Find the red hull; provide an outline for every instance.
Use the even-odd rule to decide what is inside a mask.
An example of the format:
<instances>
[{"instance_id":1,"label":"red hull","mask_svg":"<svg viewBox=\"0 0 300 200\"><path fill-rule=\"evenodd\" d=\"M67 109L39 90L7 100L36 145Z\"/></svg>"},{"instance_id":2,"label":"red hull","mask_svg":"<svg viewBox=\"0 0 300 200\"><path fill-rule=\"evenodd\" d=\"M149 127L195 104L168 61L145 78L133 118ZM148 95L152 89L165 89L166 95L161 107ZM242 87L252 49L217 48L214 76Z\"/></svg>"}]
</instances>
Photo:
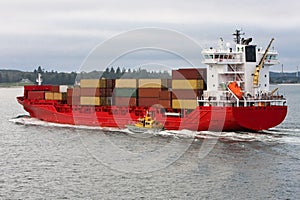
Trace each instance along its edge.
<instances>
[{"instance_id":1,"label":"red hull","mask_svg":"<svg viewBox=\"0 0 300 200\"><path fill-rule=\"evenodd\" d=\"M186 111L181 112L181 116L167 116L158 109L150 109L157 120L164 124L165 129L170 130L178 130L185 129L197 131L238 131L249 130L256 131L269 129L281 123L284 119L287 113L287 106L270 106L236 107L224 107L200 106L188 114ZM54 102L48 102L44 101L36 103L29 102L19 97L18 100L20 104L22 104L25 110L30 113L30 116L45 121L66 124L86 125L90 126L113 127L123 128L130 123L145 115L147 107L118 107L112 106L108 107L100 106L99 107L83 106L74 107L67 105L59 105Z\"/></svg>"}]
</instances>

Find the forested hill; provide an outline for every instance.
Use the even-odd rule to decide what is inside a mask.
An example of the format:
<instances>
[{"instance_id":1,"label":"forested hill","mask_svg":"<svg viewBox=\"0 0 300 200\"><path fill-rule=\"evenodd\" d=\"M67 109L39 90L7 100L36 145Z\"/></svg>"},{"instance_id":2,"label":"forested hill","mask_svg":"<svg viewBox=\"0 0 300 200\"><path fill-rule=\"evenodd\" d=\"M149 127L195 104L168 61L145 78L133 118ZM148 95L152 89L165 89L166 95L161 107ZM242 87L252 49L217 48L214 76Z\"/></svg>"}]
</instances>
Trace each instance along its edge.
<instances>
[{"instance_id":1,"label":"forested hill","mask_svg":"<svg viewBox=\"0 0 300 200\"><path fill-rule=\"evenodd\" d=\"M6 83L27 82L35 82L37 77L37 69L33 72L27 72L16 70L0 70L0 83ZM65 84L69 85L74 84L74 81L77 74L74 72L70 73L58 72L53 71L49 72L45 71L47 72L42 72L43 83L46 84Z\"/></svg>"},{"instance_id":2,"label":"forested hill","mask_svg":"<svg viewBox=\"0 0 300 200\"><path fill-rule=\"evenodd\" d=\"M73 85L75 82L75 80L79 80L83 78L88 79L96 79L101 77L111 79L116 79L121 77L124 78L162 78L167 79L171 78L170 74L166 71L160 72L148 71L143 69L133 70L127 69L129 70L122 69L121 71L119 67L116 69L112 68L107 68L104 72L98 71L75 73L77 72L69 72L71 73L52 71L44 71L40 67L32 72L27 72L16 70L0 70L0 83L10 83L25 82L29 82L36 83L37 74L41 72L43 84L64 85Z\"/></svg>"},{"instance_id":3,"label":"forested hill","mask_svg":"<svg viewBox=\"0 0 300 200\"><path fill-rule=\"evenodd\" d=\"M79 75L75 72L66 73L68 72L46 71L42 70L40 67L32 72L21 71L19 70L0 70L0 83L9 83L26 82L30 82L35 83L38 72L42 74L43 84L66 85L72 85L76 82L74 81L83 78L97 78L101 77L114 79L122 77L123 78L166 78L164 79L171 78L169 73L165 71L161 72L150 72L143 69L133 70L131 71L130 69L126 70L123 68L121 71L119 67L116 69L112 68L108 68L103 72L96 71L88 72L81 72ZM295 72L291 73L270 72L270 82L274 84L279 83L300 83L300 78L296 75L300 75Z\"/></svg>"},{"instance_id":4,"label":"forested hill","mask_svg":"<svg viewBox=\"0 0 300 200\"><path fill-rule=\"evenodd\" d=\"M283 72L285 73L277 72L270 72L270 82L274 84L279 83L300 83L300 73L298 72Z\"/></svg>"}]
</instances>

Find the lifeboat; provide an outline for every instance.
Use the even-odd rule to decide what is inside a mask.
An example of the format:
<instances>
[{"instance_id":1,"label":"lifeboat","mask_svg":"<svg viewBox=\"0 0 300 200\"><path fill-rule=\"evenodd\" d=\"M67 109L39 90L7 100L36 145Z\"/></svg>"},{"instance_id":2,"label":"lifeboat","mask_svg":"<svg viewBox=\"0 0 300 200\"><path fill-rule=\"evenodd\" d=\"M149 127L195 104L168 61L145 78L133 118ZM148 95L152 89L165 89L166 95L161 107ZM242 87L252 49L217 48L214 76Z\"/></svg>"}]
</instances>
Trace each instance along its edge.
<instances>
[{"instance_id":1,"label":"lifeboat","mask_svg":"<svg viewBox=\"0 0 300 200\"><path fill-rule=\"evenodd\" d=\"M243 93L240 87L239 87L237 82L235 80L234 82L231 82L228 84L228 88L237 98L241 100L243 96Z\"/></svg>"}]
</instances>

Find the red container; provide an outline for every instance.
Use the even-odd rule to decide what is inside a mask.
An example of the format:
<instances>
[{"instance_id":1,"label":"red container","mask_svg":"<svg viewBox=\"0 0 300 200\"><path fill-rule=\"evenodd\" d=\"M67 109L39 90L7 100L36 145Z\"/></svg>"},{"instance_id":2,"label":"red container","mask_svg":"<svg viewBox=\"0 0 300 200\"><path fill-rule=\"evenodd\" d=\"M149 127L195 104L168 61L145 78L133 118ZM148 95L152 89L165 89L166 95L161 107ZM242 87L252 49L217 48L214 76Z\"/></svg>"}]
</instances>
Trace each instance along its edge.
<instances>
[{"instance_id":1,"label":"red container","mask_svg":"<svg viewBox=\"0 0 300 200\"><path fill-rule=\"evenodd\" d=\"M207 69L205 68L197 68L198 72L200 75L202 80L206 81L207 79Z\"/></svg>"},{"instance_id":2,"label":"red container","mask_svg":"<svg viewBox=\"0 0 300 200\"><path fill-rule=\"evenodd\" d=\"M86 96L91 97L95 96L96 97L100 97L101 95L101 89L99 88L80 88L80 96ZM103 91L105 91L104 89Z\"/></svg>"},{"instance_id":3,"label":"red container","mask_svg":"<svg viewBox=\"0 0 300 200\"><path fill-rule=\"evenodd\" d=\"M50 87L50 91L55 92L60 92L60 88L59 85L50 85L51 89Z\"/></svg>"},{"instance_id":4,"label":"red container","mask_svg":"<svg viewBox=\"0 0 300 200\"><path fill-rule=\"evenodd\" d=\"M172 88L172 79L167 79L167 89L170 88Z\"/></svg>"},{"instance_id":5,"label":"red container","mask_svg":"<svg viewBox=\"0 0 300 200\"><path fill-rule=\"evenodd\" d=\"M201 97L203 93L203 90L187 90L181 89L177 89L172 91L172 99L196 99L197 97Z\"/></svg>"},{"instance_id":6,"label":"red container","mask_svg":"<svg viewBox=\"0 0 300 200\"><path fill-rule=\"evenodd\" d=\"M73 93L73 88L68 88L67 91L67 97L72 97Z\"/></svg>"},{"instance_id":7,"label":"red container","mask_svg":"<svg viewBox=\"0 0 300 200\"><path fill-rule=\"evenodd\" d=\"M67 99L67 104L70 105L80 105L80 97L78 96L68 96Z\"/></svg>"},{"instance_id":8,"label":"red container","mask_svg":"<svg viewBox=\"0 0 300 200\"><path fill-rule=\"evenodd\" d=\"M137 102L136 98L124 97L114 97L113 105L114 104L116 106L137 106Z\"/></svg>"},{"instance_id":9,"label":"red container","mask_svg":"<svg viewBox=\"0 0 300 200\"><path fill-rule=\"evenodd\" d=\"M157 104L159 104L159 99L157 98L143 98L139 97L138 101L138 105L141 106L151 106Z\"/></svg>"},{"instance_id":10,"label":"red container","mask_svg":"<svg viewBox=\"0 0 300 200\"><path fill-rule=\"evenodd\" d=\"M206 68L188 68L186 69L172 70L172 79L201 79L206 80Z\"/></svg>"},{"instance_id":11,"label":"red container","mask_svg":"<svg viewBox=\"0 0 300 200\"><path fill-rule=\"evenodd\" d=\"M162 107L167 108L172 108L171 102L172 103L171 99L167 100L162 100L161 98L158 102L158 105L159 103Z\"/></svg>"},{"instance_id":12,"label":"red container","mask_svg":"<svg viewBox=\"0 0 300 200\"><path fill-rule=\"evenodd\" d=\"M67 96L67 103L68 105L72 105L72 96Z\"/></svg>"},{"instance_id":13,"label":"red container","mask_svg":"<svg viewBox=\"0 0 300 200\"><path fill-rule=\"evenodd\" d=\"M159 96L160 91L161 93L161 89L159 88L139 88L138 91L138 97L140 98L144 98L148 97L153 98L153 97L158 98Z\"/></svg>"},{"instance_id":14,"label":"red container","mask_svg":"<svg viewBox=\"0 0 300 200\"><path fill-rule=\"evenodd\" d=\"M28 86L24 86L24 90L27 91L44 91L59 92L59 86L57 85L26 85Z\"/></svg>"},{"instance_id":15,"label":"red container","mask_svg":"<svg viewBox=\"0 0 300 200\"><path fill-rule=\"evenodd\" d=\"M115 79L106 79L106 88L111 88L112 90L115 86Z\"/></svg>"},{"instance_id":16,"label":"red container","mask_svg":"<svg viewBox=\"0 0 300 200\"><path fill-rule=\"evenodd\" d=\"M28 91L27 98L29 100L44 100L45 98L45 91Z\"/></svg>"},{"instance_id":17,"label":"red container","mask_svg":"<svg viewBox=\"0 0 300 200\"><path fill-rule=\"evenodd\" d=\"M78 96L79 98L80 94L80 88L78 87L74 87L73 90L72 96Z\"/></svg>"},{"instance_id":18,"label":"red container","mask_svg":"<svg viewBox=\"0 0 300 200\"><path fill-rule=\"evenodd\" d=\"M165 90L164 91L160 91L159 94L159 99L164 100L170 100L171 98L171 94L173 94L169 91Z\"/></svg>"},{"instance_id":19,"label":"red container","mask_svg":"<svg viewBox=\"0 0 300 200\"><path fill-rule=\"evenodd\" d=\"M113 88L106 88L105 91L105 96L108 97L112 97L113 92Z\"/></svg>"}]
</instances>

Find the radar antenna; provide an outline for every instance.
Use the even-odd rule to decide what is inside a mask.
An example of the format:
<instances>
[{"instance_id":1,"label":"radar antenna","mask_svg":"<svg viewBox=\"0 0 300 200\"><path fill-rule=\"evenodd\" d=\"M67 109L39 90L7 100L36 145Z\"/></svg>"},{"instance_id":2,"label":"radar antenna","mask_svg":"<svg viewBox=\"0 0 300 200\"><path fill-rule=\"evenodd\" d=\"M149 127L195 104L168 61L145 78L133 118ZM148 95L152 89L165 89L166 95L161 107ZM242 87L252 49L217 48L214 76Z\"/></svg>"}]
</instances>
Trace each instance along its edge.
<instances>
[{"instance_id":1,"label":"radar antenna","mask_svg":"<svg viewBox=\"0 0 300 200\"><path fill-rule=\"evenodd\" d=\"M245 35L246 34L242 32L242 29L236 29L236 31L232 34L234 37L234 42L235 40L236 44L240 44L241 42L241 35Z\"/></svg>"}]
</instances>

